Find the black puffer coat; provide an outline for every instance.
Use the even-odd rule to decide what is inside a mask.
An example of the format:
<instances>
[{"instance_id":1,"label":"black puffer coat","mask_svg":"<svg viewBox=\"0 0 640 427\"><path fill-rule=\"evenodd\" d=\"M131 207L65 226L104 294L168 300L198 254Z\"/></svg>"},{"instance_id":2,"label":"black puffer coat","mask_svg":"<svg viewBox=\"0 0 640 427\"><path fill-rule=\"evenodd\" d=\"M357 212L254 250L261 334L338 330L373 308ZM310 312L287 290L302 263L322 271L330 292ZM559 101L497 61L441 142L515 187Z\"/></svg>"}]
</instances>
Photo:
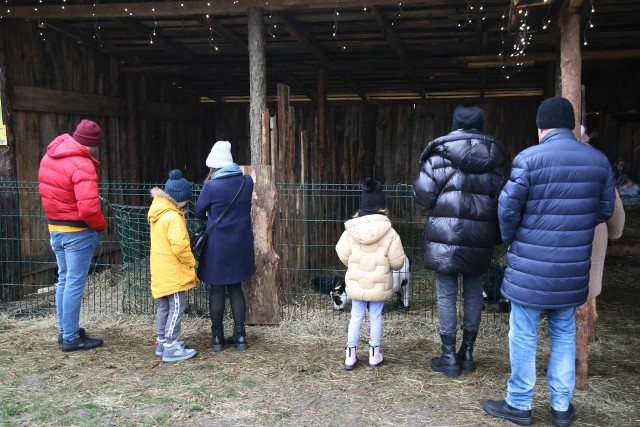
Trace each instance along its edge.
<instances>
[{"instance_id":1,"label":"black puffer coat","mask_svg":"<svg viewBox=\"0 0 640 427\"><path fill-rule=\"evenodd\" d=\"M480 275L487 271L495 245L497 221L497 201L503 182L503 166L506 160L506 150L502 143L477 130L456 130L428 143L420 158L420 172L413 185L414 199L418 205L431 210L425 225L424 240L424 266L439 273Z\"/></svg>"}]
</instances>

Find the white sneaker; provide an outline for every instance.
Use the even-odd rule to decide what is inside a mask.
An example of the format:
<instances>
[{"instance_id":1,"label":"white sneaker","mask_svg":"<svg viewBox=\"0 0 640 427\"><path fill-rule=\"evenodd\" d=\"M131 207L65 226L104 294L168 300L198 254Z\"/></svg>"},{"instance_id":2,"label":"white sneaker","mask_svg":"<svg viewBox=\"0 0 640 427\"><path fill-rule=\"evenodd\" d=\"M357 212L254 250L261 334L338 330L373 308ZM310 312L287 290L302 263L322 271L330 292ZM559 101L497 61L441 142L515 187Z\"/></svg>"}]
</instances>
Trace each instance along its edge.
<instances>
[{"instance_id":1,"label":"white sneaker","mask_svg":"<svg viewBox=\"0 0 640 427\"><path fill-rule=\"evenodd\" d=\"M175 342L170 346L164 345L163 347L162 362L173 362L185 360L189 359L195 356L198 352L194 349L186 349L183 344L179 342Z\"/></svg>"},{"instance_id":2,"label":"white sneaker","mask_svg":"<svg viewBox=\"0 0 640 427\"><path fill-rule=\"evenodd\" d=\"M162 341L157 340L156 338L155 345L155 355L158 356L162 356L163 354L164 344L166 344L166 340ZM178 341L178 343L182 346L186 345L184 341Z\"/></svg>"}]
</instances>

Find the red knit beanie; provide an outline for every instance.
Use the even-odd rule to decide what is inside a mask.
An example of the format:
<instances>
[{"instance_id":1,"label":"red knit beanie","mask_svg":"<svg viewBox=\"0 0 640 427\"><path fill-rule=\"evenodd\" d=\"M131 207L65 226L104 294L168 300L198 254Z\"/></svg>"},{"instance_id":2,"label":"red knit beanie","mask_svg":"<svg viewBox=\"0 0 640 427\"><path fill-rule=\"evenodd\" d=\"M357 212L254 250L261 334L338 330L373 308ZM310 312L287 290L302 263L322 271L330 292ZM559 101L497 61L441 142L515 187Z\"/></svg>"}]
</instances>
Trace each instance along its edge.
<instances>
[{"instance_id":1,"label":"red knit beanie","mask_svg":"<svg viewBox=\"0 0 640 427\"><path fill-rule=\"evenodd\" d=\"M86 146L95 147L99 146L103 141L104 137L101 129L99 125L92 121L85 119L83 119L77 127L73 135L73 139L79 143Z\"/></svg>"}]
</instances>

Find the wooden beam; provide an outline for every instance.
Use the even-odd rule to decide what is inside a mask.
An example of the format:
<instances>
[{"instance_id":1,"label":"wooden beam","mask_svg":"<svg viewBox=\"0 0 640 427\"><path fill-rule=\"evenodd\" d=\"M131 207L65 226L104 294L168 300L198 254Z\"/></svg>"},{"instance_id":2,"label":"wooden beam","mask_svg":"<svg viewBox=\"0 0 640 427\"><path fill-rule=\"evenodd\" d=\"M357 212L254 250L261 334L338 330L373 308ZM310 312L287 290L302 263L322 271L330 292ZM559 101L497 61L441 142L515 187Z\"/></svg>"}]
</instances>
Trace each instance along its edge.
<instances>
[{"instance_id":1,"label":"wooden beam","mask_svg":"<svg viewBox=\"0 0 640 427\"><path fill-rule=\"evenodd\" d=\"M127 28L140 37L146 40L148 40L149 44L158 50L167 51L191 64L197 64L201 62L201 58L198 56L188 51L185 47L162 35L158 29L154 30L146 26L133 18L112 18L113 21ZM155 36L151 37L151 31L155 32ZM153 45L149 42L153 39Z\"/></svg>"},{"instance_id":2,"label":"wooden beam","mask_svg":"<svg viewBox=\"0 0 640 427\"><path fill-rule=\"evenodd\" d=\"M119 116L123 114L122 107L122 100L117 97L113 97L55 90L35 87L14 85L12 90L13 108L15 110L54 113L79 114L89 116Z\"/></svg>"},{"instance_id":3,"label":"wooden beam","mask_svg":"<svg viewBox=\"0 0 640 427\"><path fill-rule=\"evenodd\" d=\"M322 46L305 31L302 27L291 15L286 12L280 12L275 15L284 22L285 27L289 33L309 50L315 57L319 59L321 63L348 84L357 95L364 100L367 100L367 95L351 77L348 72L338 70L329 56Z\"/></svg>"},{"instance_id":4,"label":"wooden beam","mask_svg":"<svg viewBox=\"0 0 640 427\"><path fill-rule=\"evenodd\" d=\"M278 70L270 70L268 74L273 74L274 77L281 80L289 86L296 89L296 91L301 93L309 98L310 100L315 101L316 99L316 94L310 89L305 85L290 74L290 73L283 69Z\"/></svg>"},{"instance_id":5,"label":"wooden beam","mask_svg":"<svg viewBox=\"0 0 640 427\"><path fill-rule=\"evenodd\" d=\"M64 22L47 19L38 21L45 25L45 27L53 30L72 38L80 41L87 45L92 47L102 52L108 53L122 59L134 64L138 64L142 63L141 59L135 55L106 41L94 37L75 27Z\"/></svg>"},{"instance_id":6,"label":"wooden beam","mask_svg":"<svg viewBox=\"0 0 640 427\"><path fill-rule=\"evenodd\" d=\"M427 95L413 68L409 62L409 57L405 47L397 33L391 27L383 12L379 6L372 6L371 10L377 24L383 33L387 41L394 49L400 60L400 63L405 74L411 83L415 91L420 94L421 97L426 99Z\"/></svg>"},{"instance_id":7,"label":"wooden beam","mask_svg":"<svg viewBox=\"0 0 640 427\"><path fill-rule=\"evenodd\" d=\"M198 1L130 2L99 4L101 3L83 5L69 4L63 8L59 5L13 6L9 8L11 12L3 14L3 19L25 19L40 20L44 15L49 19L77 19L88 20L125 17L138 18L182 17L197 14L221 15L230 14L246 14L251 6L256 6L254 1L240 1L235 4L230 0L226 2L218 1ZM334 10L336 6L336 0L270 0L268 8L270 12L289 10ZM450 0L403 0L402 5L423 4L427 3L431 6L445 5L450 4ZM339 4L340 10L351 9L361 9L363 4L362 0L340 0ZM399 0L371 0L370 4L382 6L397 6Z\"/></svg>"},{"instance_id":8,"label":"wooden beam","mask_svg":"<svg viewBox=\"0 0 640 427\"><path fill-rule=\"evenodd\" d=\"M205 27L209 27L221 37L237 49L242 52L248 52L248 47L247 42L246 42L230 30L225 26L221 24L215 19L210 16L193 15L191 18L200 23Z\"/></svg>"}]
</instances>

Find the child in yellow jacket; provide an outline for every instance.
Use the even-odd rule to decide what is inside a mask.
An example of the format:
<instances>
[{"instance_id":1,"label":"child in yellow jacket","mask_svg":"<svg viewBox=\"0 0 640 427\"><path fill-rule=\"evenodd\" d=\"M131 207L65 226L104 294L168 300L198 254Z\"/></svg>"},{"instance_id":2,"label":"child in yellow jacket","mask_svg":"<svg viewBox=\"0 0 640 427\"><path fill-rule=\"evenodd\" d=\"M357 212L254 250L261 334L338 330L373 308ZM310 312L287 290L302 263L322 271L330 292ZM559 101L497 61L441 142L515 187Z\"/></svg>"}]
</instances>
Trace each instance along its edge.
<instances>
[{"instance_id":1,"label":"child in yellow jacket","mask_svg":"<svg viewBox=\"0 0 640 427\"><path fill-rule=\"evenodd\" d=\"M150 257L151 289L153 298L157 300L156 328L157 334L155 355L162 356L163 362L172 362L189 359L196 355L196 350L185 348L184 342L178 340L180 334L183 315L186 307L186 291L195 287L198 282L195 270L195 260L190 247L190 240L183 210L191 194L191 183L183 178L180 170L176 169L169 172L169 178L163 190L157 187L151 189L151 194L154 198L148 213L151 245Z\"/></svg>"},{"instance_id":2,"label":"child in yellow jacket","mask_svg":"<svg viewBox=\"0 0 640 427\"><path fill-rule=\"evenodd\" d=\"M368 307L370 324L369 355L369 367L376 367L383 363L383 357L380 351L380 345L382 330L382 310L385 302L393 296L393 281L392 270L399 270L404 265L405 255L401 240L387 216L386 199L379 182L367 178L361 185L361 207L354 217L345 223L345 230L336 246L336 251L341 261L348 267L345 277L346 293L352 299L352 304L344 366L348 370L353 369L357 362L356 351L361 323Z\"/></svg>"}]
</instances>

